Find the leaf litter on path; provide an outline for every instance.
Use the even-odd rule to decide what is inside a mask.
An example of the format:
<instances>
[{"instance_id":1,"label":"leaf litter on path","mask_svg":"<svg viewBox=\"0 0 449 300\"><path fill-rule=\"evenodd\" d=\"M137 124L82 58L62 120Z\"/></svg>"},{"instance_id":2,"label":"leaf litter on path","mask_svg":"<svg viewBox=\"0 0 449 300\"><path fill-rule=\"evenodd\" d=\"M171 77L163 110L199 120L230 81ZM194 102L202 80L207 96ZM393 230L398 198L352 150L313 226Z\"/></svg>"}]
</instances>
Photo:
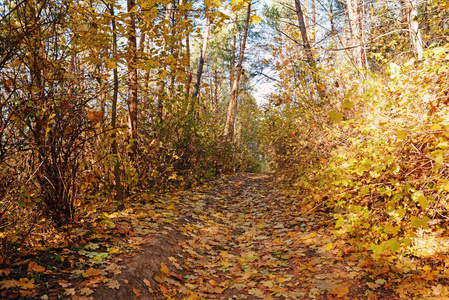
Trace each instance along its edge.
<instances>
[{"instance_id":1,"label":"leaf litter on path","mask_svg":"<svg viewBox=\"0 0 449 300\"><path fill-rule=\"evenodd\" d=\"M20 290L22 296L43 294L49 299L57 299L58 294L71 299L313 299L411 299L423 296L434 296L438 299L449 295L446 282L436 281L435 271L430 267L418 272L403 272L388 262L377 262L357 251L357 245L353 241L336 236L334 230L335 219L328 211L315 210L309 214L303 214L307 207L303 207L296 191L271 174L238 174L225 177L191 190L165 194L146 205L136 205L124 212L102 214L103 227L97 229L77 255L84 258L83 268L68 270L58 274L54 273L47 283L48 288L38 286L34 279L6 279L0 282L1 291ZM25 266L31 274L44 271L40 264L27 261ZM2 274L9 274L9 269L3 269ZM66 249L63 253L73 253Z\"/></svg>"}]
</instances>

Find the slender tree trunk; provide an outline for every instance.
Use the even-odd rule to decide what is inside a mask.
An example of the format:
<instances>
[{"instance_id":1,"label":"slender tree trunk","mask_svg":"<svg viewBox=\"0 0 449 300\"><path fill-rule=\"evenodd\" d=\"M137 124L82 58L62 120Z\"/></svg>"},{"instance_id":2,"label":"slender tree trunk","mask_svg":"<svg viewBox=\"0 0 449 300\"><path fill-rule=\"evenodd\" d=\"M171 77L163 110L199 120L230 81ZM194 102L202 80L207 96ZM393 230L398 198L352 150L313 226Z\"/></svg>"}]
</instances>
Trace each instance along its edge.
<instances>
[{"instance_id":1,"label":"slender tree trunk","mask_svg":"<svg viewBox=\"0 0 449 300\"><path fill-rule=\"evenodd\" d=\"M194 88L192 95L192 101L195 101L199 94L201 86L201 78L203 70L205 59L210 31L211 24L210 19L211 18L207 17L207 22L205 31L203 39L202 52L201 50L200 58L198 66L196 82ZM194 103L192 103L192 108L194 107Z\"/></svg>"},{"instance_id":2,"label":"slender tree trunk","mask_svg":"<svg viewBox=\"0 0 449 300\"><path fill-rule=\"evenodd\" d=\"M117 44L116 21L114 15L114 9L113 5L109 5L109 8L111 16L113 41L113 53L112 53L115 64L113 71L113 91L111 113L111 120L112 132L111 136L112 142L112 152L114 159L114 173L115 185L116 199L117 205L119 209L124 209L124 200L122 187L121 182L121 177L120 162L118 153L117 140L116 130L117 126L117 111L118 89L119 88L117 64L118 60L117 49Z\"/></svg>"},{"instance_id":3,"label":"slender tree trunk","mask_svg":"<svg viewBox=\"0 0 449 300\"><path fill-rule=\"evenodd\" d=\"M186 92L186 96L189 97L190 95L190 88L192 80L192 76L190 64L190 41L189 37L190 35L191 34L187 33L186 38L186 58L187 62L186 63L187 79Z\"/></svg>"},{"instance_id":4,"label":"slender tree trunk","mask_svg":"<svg viewBox=\"0 0 449 300\"><path fill-rule=\"evenodd\" d=\"M417 21L417 15L418 15L416 6L412 0L402 0L401 2L403 6L403 13L405 16L409 33L411 46L412 50L415 54L419 61L423 58L423 44L421 35L418 22Z\"/></svg>"},{"instance_id":5,"label":"slender tree trunk","mask_svg":"<svg viewBox=\"0 0 449 300\"><path fill-rule=\"evenodd\" d=\"M310 44L308 39L306 27L302 10L301 5L299 0L295 0L296 13L298 20L302 38L307 60L309 65L311 69L312 76L316 89L321 101L324 101L327 97L325 90L320 77L317 72L318 71L316 65L314 57L314 52Z\"/></svg>"},{"instance_id":6,"label":"slender tree trunk","mask_svg":"<svg viewBox=\"0 0 449 300\"><path fill-rule=\"evenodd\" d=\"M144 76L144 84L142 102L143 107L145 110L149 109L150 98L149 87L150 70L146 70ZM147 50L146 52L149 57L151 53L152 52L150 52L153 47L153 38L154 37L150 36L148 38L148 45Z\"/></svg>"},{"instance_id":7,"label":"slender tree trunk","mask_svg":"<svg viewBox=\"0 0 449 300\"><path fill-rule=\"evenodd\" d=\"M236 49L236 45L238 30L237 32L238 18L238 13L236 10L235 15L234 25L233 32L233 43L231 59L230 78L230 87L232 90L232 85L234 80L235 74L235 61Z\"/></svg>"},{"instance_id":8,"label":"slender tree trunk","mask_svg":"<svg viewBox=\"0 0 449 300\"><path fill-rule=\"evenodd\" d=\"M130 13L135 6L135 0L127 0L127 7L129 15L128 34L128 127L129 133L131 140L131 154L130 156L131 160L135 162L137 159L137 107L138 103L137 91L138 85L137 62L137 58L136 54L137 50L137 44L136 31L135 18L133 13Z\"/></svg>"},{"instance_id":9,"label":"slender tree trunk","mask_svg":"<svg viewBox=\"0 0 449 300\"><path fill-rule=\"evenodd\" d=\"M358 8L358 0L346 0L348 14L349 24L351 32L351 38L352 56L355 67L359 69L363 69L362 58L362 45L358 43L360 43L359 34L357 29L358 19L358 14L357 16Z\"/></svg>"},{"instance_id":10,"label":"slender tree trunk","mask_svg":"<svg viewBox=\"0 0 449 300\"><path fill-rule=\"evenodd\" d=\"M187 78L186 93L187 99L189 99L190 93L190 88L192 80L191 66L190 63L191 65L190 59L191 61L190 52L190 33L187 33L185 39L186 37L186 66ZM185 20L187 20L187 13L185 16ZM188 112L187 110L186 113Z\"/></svg>"},{"instance_id":11,"label":"slender tree trunk","mask_svg":"<svg viewBox=\"0 0 449 300\"><path fill-rule=\"evenodd\" d=\"M158 82L159 89L158 90L158 96L156 112L158 120L158 123L161 123L163 118L163 103L165 84L165 78L160 78ZM166 8L164 32L165 37L169 36L170 26L170 19L172 7L172 3L171 2L167 4ZM162 50L163 54L166 54L167 48L167 42L165 38L162 46ZM167 70L167 66L164 62L163 71L164 74Z\"/></svg>"},{"instance_id":12,"label":"slender tree trunk","mask_svg":"<svg viewBox=\"0 0 449 300\"><path fill-rule=\"evenodd\" d=\"M334 3L333 5L333 0L329 0L329 7L330 17L329 15L331 26L331 32L333 36L335 33L335 27L334 20L333 9Z\"/></svg>"},{"instance_id":13,"label":"slender tree trunk","mask_svg":"<svg viewBox=\"0 0 449 300\"><path fill-rule=\"evenodd\" d=\"M364 44L364 11L362 2L360 0L356 0L358 1L358 11L359 31L359 44L361 49L359 50L361 51L360 56L361 54L362 68L366 70L368 66L366 52Z\"/></svg>"},{"instance_id":14,"label":"slender tree trunk","mask_svg":"<svg viewBox=\"0 0 449 300\"><path fill-rule=\"evenodd\" d=\"M217 114L218 110L218 87L219 83L218 78L218 74L216 70L214 73L213 79L214 77L214 93L213 106L213 110L214 116Z\"/></svg>"},{"instance_id":15,"label":"slender tree trunk","mask_svg":"<svg viewBox=\"0 0 449 300\"><path fill-rule=\"evenodd\" d=\"M234 119L238 85L242 70L242 66L243 62L246 43L249 25L249 21L251 16L251 2L249 2L248 5L244 34L242 42L240 49L239 61L237 67L236 75L234 80L232 86L230 93L230 99L228 109L227 117L224 130L224 135L227 140L232 141L234 134Z\"/></svg>"},{"instance_id":16,"label":"slender tree trunk","mask_svg":"<svg viewBox=\"0 0 449 300\"><path fill-rule=\"evenodd\" d=\"M312 36L311 41L312 39L312 44L315 44L316 34L316 7L315 0L312 0Z\"/></svg>"}]
</instances>

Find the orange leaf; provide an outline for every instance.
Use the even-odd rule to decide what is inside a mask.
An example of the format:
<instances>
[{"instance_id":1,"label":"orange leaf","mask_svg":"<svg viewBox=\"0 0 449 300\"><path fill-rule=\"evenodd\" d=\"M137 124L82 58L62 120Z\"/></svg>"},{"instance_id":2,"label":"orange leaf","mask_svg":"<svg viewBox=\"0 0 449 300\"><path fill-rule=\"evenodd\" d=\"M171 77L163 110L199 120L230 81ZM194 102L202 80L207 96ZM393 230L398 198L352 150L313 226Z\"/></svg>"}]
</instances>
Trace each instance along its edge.
<instances>
[{"instance_id":1,"label":"orange leaf","mask_svg":"<svg viewBox=\"0 0 449 300\"><path fill-rule=\"evenodd\" d=\"M140 290L135 288L132 289L132 290L135 295L139 297L142 295Z\"/></svg>"},{"instance_id":2,"label":"orange leaf","mask_svg":"<svg viewBox=\"0 0 449 300\"><path fill-rule=\"evenodd\" d=\"M339 286L331 291L331 293L335 294L336 296L340 298L340 297L344 297L345 295L349 293L349 288L347 286L343 285L339 285Z\"/></svg>"},{"instance_id":3,"label":"orange leaf","mask_svg":"<svg viewBox=\"0 0 449 300\"><path fill-rule=\"evenodd\" d=\"M82 273L82 276L86 278L89 277L97 276L101 274L101 271L96 269L90 268L89 269Z\"/></svg>"},{"instance_id":4,"label":"orange leaf","mask_svg":"<svg viewBox=\"0 0 449 300\"><path fill-rule=\"evenodd\" d=\"M89 295L93 293L93 290L87 287L83 288L80 290L81 291L79 292L83 295Z\"/></svg>"},{"instance_id":5,"label":"orange leaf","mask_svg":"<svg viewBox=\"0 0 449 300\"><path fill-rule=\"evenodd\" d=\"M75 288L69 288L71 289L66 289L64 294L67 295L75 295L76 293Z\"/></svg>"},{"instance_id":6,"label":"orange leaf","mask_svg":"<svg viewBox=\"0 0 449 300\"><path fill-rule=\"evenodd\" d=\"M32 289L36 288L36 285L34 283L34 279L22 278L21 279L20 277L19 282L16 283L17 286L22 289Z\"/></svg>"},{"instance_id":7,"label":"orange leaf","mask_svg":"<svg viewBox=\"0 0 449 300\"><path fill-rule=\"evenodd\" d=\"M116 280L112 280L107 283L107 287L113 289L119 289L120 285L120 283Z\"/></svg>"},{"instance_id":8,"label":"orange leaf","mask_svg":"<svg viewBox=\"0 0 449 300\"><path fill-rule=\"evenodd\" d=\"M28 266L27 272L33 271L37 273L41 273L45 271L45 268L41 266L39 266L36 262L32 261L31 260Z\"/></svg>"},{"instance_id":9,"label":"orange leaf","mask_svg":"<svg viewBox=\"0 0 449 300\"><path fill-rule=\"evenodd\" d=\"M167 266L162 262L161 263L161 267L159 271L153 276L153 278L156 282L161 283L165 282L170 275L170 272Z\"/></svg>"},{"instance_id":10,"label":"orange leaf","mask_svg":"<svg viewBox=\"0 0 449 300\"><path fill-rule=\"evenodd\" d=\"M16 285L17 281L15 280L4 280L0 281L0 289L7 289L16 287Z\"/></svg>"},{"instance_id":11,"label":"orange leaf","mask_svg":"<svg viewBox=\"0 0 449 300\"><path fill-rule=\"evenodd\" d=\"M89 120L90 121L96 123L100 121L103 117L103 114L99 111L97 111L91 110L87 112L87 117Z\"/></svg>"}]
</instances>

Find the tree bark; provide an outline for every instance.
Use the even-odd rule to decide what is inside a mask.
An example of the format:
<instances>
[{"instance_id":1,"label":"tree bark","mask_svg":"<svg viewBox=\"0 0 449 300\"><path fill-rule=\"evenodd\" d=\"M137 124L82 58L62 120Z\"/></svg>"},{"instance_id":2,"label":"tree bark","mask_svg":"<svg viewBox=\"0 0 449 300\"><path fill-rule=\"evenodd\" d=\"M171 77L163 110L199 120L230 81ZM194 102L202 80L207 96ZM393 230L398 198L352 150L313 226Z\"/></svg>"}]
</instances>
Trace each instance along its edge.
<instances>
[{"instance_id":1,"label":"tree bark","mask_svg":"<svg viewBox=\"0 0 449 300\"><path fill-rule=\"evenodd\" d=\"M246 20L243 39L240 49L239 60L237 67L236 75L234 79L230 93L230 99L228 109L227 117L224 130L224 136L227 140L232 141L234 134L234 118L237 95L238 84L241 75L245 49L248 31L249 26L249 22L251 15L251 0L248 5Z\"/></svg>"},{"instance_id":2,"label":"tree bark","mask_svg":"<svg viewBox=\"0 0 449 300\"><path fill-rule=\"evenodd\" d=\"M201 78L203 70L205 59L210 31L211 24L210 19L210 17L207 17L207 22L205 31L203 39L202 51L201 52L198 66L196 82L194 88L192 95L192 101L195 101L199 94L201 82ZM192 103L192 108L194 107L194 103Z\"/></svg>"},{"instance_id":3,"label":"tree bark","mask_svg":"<svg viewBox=\"0 0 449 300\"><path fill-rule=\"evenodd\" d=\"M299 0L295 0L296 13L297 15L300 30L306 55L307 61L311 69L312 77L318 94L321 101L325 101L327 97L325 90L320 77L317 71L318 71L316 65L314 58L314 52L312 48L308 39L306 27L302 10L301 5Z\"/></svg>"},{"instance_id":4,"label":"tree bark","mask_svg":"<svg viewBox=\"0 0 449 300\"><path fill-rule=\"evenodd\" d=\"M129 15L128 34L128 124L129 134L131 138L131 154L130 156L131 160L135 162L137 159L137 108L138 103L137 92L138 85L137 62L136 56L137 48L136 30L135 19L133 13L130 13L136 5L135 0L127 0L127 7Z\"/></svg>"},{"instance_id":5,"label":"tree bark","mask_svg":"<svg viewBox=\"0 0 449 300\"><path fill-rule=\"evenodd\" d=\"M361 69L363 68L362 57L362 45L360 44L359 33L357 28L358 20L358 14L357 16L358 8L358 0L346 0L348 16L351 35L352 58L356 68Z\"/></svg>"},{"instance_id":6,"label":"tree bark","mask_svg":"<svg viewBox=\"0 0 449 300\"><path fill-rule=\"evenodd\" d=\"M402 0L401 3L403 7L403 13L405 16L405 20L406 20L410 38L411 48L419 61L423 58L423 44L421 35L418 22L417 21L417 9L412 0Z\"/></svg>"},{"instance_id":7,"label":"tree bark","mask_svg":"<svg viewBox=\"0 0 449 300\"><path fill-rule=\"evenodd\" d=\"M118 152L116 131L117 125L116 126L117 112L118 88L119 86L118 79L117 60L118 62L117 47L117 43L116 22L115 18L113 5L109 5L109 11L110 9L112 27L113 43L113 49L112 53L115 64L113 71L113 91L111 113L111 120L112 132L111 136L112 142L112 154L114 158L114 174L115 184L116 200L118 209L124 209L124 200L122 187L121 182L121 177L120 162Z\"/></svg>"},{"instance_id":8,"label":"tree bark","mask_svg":"<svg viewBox=\"0 0 449 300\"><path fill-rule=\"evenodd\" d=\"M230 78L230 88L232 88L233 80L234 82L235 70L235 62L236 46L237 34L238 34L237 30L238 16L238 12L235 12L235 16L233 34L233 45L231 59Z\"/></svg>"},{"instance_id":9,"label":"tree bark","mask_svg":"<svg viewBox=\"0 0 449 300\"><path fill-rule=\"evenodd\" d=\"M315 44L316 34L316 5L315 0L312 0L312 33L312 44Z\"/></svg>"},{"instance_id":10,"label":"tree bark","mask_svg":"<svg viewBox=\"0 0 449 300\"><path fill-rule=\"evenodd\" d=\"M158 96L156 112L158 121L158 123L161 123L163 118L163 103L165 84L165 78L160 78L158 82L159 89L158 90ZM162 51L165 56L166 53L167 47L167 43L166 40L170 33L170 19L172 7L172 3L171 2L167 4L166 8L164 32L164 41L162 47ZM167 70L167 66L164 62L163 71L164 74Z\"/></svg>"},{"instance_id":11,"label":"tree bark","mask_svg":"<svg viewBox=\"0 0 449 300\"><path fill-rule=\"evenodd\" d=\"M187 33L186 38L186 57L187 61L186 63L187 79L186 92L186 96L189 97L190 95L190 88L192 80L192 77L190 63L190 41L189 37L190 35L191 34Z\"/></svg>"}]
</instances>

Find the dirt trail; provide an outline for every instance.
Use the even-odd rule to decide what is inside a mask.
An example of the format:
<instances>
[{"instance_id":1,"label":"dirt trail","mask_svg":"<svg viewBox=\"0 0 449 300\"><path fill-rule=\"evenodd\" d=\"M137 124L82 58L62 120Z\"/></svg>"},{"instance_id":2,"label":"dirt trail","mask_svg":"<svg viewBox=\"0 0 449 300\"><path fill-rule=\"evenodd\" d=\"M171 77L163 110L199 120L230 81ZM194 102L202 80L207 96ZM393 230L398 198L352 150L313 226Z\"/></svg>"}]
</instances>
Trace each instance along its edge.
<instances>
[{"instance_id":1,"label":"dirt trail","mask_svg":"<svg viewBox=\"0 0 449 300\"><path fill-rule=\"evenodd\" d=\"M133 268L125 267L117 278L121 285L119 292L104 288L97 291L95 299L123 299L127 293L130 298L151 299L350 299L386 299L388 293L370 280L364 268L371 267L369 262L353 256L348 259L347 254L333 247L340 242L331 233L334 220L325 212L316 211L312 214L304 216L301 212L301 201L294 190L287 190L276 176L265 174L238 174L215 181L211 185L180 193L170 199L175 221L171 230L155 241L160 244L158 251L153 244L144 246L142 254L122 262ZM162 267L161 262L168 266L168 271ZM377 288L375 293L369 288Z\"/></svg>"}]
</instances>

